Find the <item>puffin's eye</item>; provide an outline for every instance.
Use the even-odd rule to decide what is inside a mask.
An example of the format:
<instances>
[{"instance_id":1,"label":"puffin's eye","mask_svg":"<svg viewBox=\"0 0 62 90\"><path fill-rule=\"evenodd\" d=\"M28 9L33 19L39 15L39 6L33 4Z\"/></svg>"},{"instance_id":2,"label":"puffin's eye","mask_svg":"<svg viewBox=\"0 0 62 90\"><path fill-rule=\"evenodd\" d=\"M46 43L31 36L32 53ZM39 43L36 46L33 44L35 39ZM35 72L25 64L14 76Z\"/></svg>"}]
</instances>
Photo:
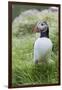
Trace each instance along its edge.
<instances>
[{"instance_id":1,"label":"puffin's eye","mask_svg":"<svg viewBox=\"0 0 62 90\"><path fill-rule=\"evenodd\" d=\"M45 25L43 24L42 22L41 26Z\"/></svg>"}]
</instances>

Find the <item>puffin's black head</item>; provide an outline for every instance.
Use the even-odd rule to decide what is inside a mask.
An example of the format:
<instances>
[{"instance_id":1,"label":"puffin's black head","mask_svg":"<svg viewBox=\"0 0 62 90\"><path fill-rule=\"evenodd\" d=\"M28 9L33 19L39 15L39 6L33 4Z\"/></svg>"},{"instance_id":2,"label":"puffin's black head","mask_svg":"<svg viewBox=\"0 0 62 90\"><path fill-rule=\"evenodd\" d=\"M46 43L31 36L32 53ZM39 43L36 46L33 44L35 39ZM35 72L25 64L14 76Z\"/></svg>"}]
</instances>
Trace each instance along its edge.
<instances>
[{"instance_id":1,"label":"puffin's black head","mask_svg":"<svg viewBox=\"0 0 62 90\"><path fill-rule=\"evenodd\" d=\"M40 33L40 38L43 37L48 37L49 39L49 28L47 22L45 21L41 22L41 21L37 23L37 29Z\"/></svg>"}]
</instances>

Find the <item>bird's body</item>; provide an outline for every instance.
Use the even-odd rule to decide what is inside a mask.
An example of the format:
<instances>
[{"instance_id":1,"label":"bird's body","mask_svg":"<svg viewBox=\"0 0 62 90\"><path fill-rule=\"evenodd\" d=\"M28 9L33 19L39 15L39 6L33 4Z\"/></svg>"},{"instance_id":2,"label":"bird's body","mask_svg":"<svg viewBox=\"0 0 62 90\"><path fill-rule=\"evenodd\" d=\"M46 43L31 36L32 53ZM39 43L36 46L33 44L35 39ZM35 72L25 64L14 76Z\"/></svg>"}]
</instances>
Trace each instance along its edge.
<instances>
[{"instance_id":1,"label":"bird's body","mask_svg":"<svg viewBox=\"0 0 62 90\"><path fill-rule=\"evenodd\" d=\"M49 60L50 56L51 56L52 46L52 42L49 38L49 28L46 22L39 22L36 27L37 27L37 31L41 32L40 33L40 37L35 41L34 48L34 61L37 65L39 61L43 62L47 62L45 61Z\"/></svg>"},{"instance_id":2,"label":"bird's body","mask_svg":"<svg viewBox=\"0 0 62 90\"><path fill-rule=\"evenodd\" d=\"M38 59L38 62L42 60L42 61L48 59L51 53L52 49L52 43L50 39L45 37L41 38L38 38L35 43L34 46L34 61L35 63Z\"/></svg>"}]
</instances>

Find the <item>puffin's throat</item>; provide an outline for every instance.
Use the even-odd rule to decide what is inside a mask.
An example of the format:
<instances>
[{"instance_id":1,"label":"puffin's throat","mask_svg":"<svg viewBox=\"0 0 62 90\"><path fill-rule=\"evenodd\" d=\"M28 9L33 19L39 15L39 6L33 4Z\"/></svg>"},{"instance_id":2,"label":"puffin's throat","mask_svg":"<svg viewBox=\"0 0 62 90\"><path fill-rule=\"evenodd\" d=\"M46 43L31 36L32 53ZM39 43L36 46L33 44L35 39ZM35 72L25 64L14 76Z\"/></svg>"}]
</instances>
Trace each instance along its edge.
<instances>
[{"instance_id":1,"label":"puffin's throat","mask_svg":"<svg viewBox=\"0 0 62 90\"><path fill-rule=\"evenodd\" d=\"M40 31L40 38L45 37L49 38L49 30L45 30L47 31Z\"/></svg>"}]
</instances>

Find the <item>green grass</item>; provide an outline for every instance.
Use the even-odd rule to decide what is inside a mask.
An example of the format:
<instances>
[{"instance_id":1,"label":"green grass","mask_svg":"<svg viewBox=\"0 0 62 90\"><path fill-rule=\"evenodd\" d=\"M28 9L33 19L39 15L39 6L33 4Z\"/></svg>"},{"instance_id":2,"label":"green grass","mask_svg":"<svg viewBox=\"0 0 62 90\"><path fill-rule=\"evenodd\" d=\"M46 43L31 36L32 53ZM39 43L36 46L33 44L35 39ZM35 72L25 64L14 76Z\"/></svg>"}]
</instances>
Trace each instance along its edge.
<instances>
[{"instance_id":1,"label":"green grass","mask_svg":"<svg viewBox=\"0 0 62 90\"><path fill-rule=\"evenodd\" d=\"M57 69L58 71L57 66L57 59L56 55L52 52L52 56L51 59L55 62L51 64L46 65L48 64L41 64L43 63L36 65L34 64L33 57L33 53L34 47L33 47L35 39L34 35L30 35L30 36L27 35L21 38L13 38L13 46L12 51L13 49L12 53L13 51L12 56L13 54L12 59L12 83L13 85L26 84L47 84L58 83L58 73Z\"/></svg>"},{"instance_id":2,"label":"green grass","mask_svg":"<svg viewBox=\"0 0 62 90\"><path fill-rule=\"evenodd\" d=\"M28 84L28 85L31 84L29 85L34 84L52 84L57 83L59 82L58 73L58 43L57 24L58 20L57 22L57 14L53 13L50 12L50 13L45 14L43 13L39 15L39 13L34 19L34 16L30 17L32 16L28 17L23 17L23 18L25 21L26 22L20 22L22 21L21 19L19 23L18 21L13 22L12 27L12 31L13 29L12 34L12 85L14 86ZM39 16L41 21L42 19L47 21L49 25L49 29L50 31L49 36L50 34L50 39L52 40L53 44L53 49L52 54L50 60L54 61L52 62L49 63L51 64L45 63L46 64L41 63L37 65L34 64L34 57L33 59L34 55L33 53L34 49L34 43L36 39L37 39L39 35L32 32L32 28L34 25L39 19ZM27 23L26 21L27 20Z\"/></svg>"}]
</instances>

